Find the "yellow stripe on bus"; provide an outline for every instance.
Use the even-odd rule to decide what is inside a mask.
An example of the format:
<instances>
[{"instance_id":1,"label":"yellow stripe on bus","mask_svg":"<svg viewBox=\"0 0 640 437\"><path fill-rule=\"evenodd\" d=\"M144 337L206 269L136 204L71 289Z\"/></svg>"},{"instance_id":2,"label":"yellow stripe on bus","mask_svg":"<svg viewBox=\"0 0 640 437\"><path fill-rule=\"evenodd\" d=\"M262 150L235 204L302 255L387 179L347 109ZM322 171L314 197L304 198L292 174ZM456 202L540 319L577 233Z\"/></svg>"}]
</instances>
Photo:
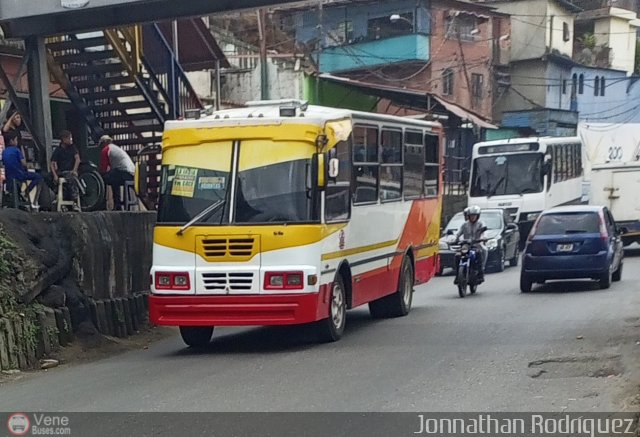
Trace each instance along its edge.
<instances>
[{"instance_id":1,"label":"yellow stripe on bus","mask_svg":"<svg viewBox=\"0 0 640 437\"><path fill-rule=\"evenodd\" d=\"M170 248L198 254L204 257L203 248L196 244L197 236L218 237L236 237L252 235L260 238L260 253L313 244L321 241L328 236L344 228L347 224L333 224L331 225L275 225L267 226L263 225L249 226L193 226L185 230L184 234L180 236L176 234L180 226L156 226L154 230L154 242L159 245ZM222 257L219 261L225 261Z\"/></svg>"},{"instance_id":2,"label":"yellow stripe on bus","mask_svg":"<svg viewBox=\"0 0 640 437\"><path fill-rule=\"evenodd\" d=\"M324 261L343 257L367 252L388 247L397 245L398 240L396 239L374 244L334 252L323 254L321 259Z\"/></svg>"}]
</instances>

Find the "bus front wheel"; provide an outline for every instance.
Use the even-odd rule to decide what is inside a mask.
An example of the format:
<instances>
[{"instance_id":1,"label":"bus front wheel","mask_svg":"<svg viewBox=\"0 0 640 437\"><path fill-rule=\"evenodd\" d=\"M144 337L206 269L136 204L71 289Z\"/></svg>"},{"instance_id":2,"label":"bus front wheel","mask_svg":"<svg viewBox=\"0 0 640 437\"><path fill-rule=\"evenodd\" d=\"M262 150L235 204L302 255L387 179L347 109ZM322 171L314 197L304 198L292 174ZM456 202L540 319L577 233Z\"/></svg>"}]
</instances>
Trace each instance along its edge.
<instances>
[{"instance_id":1,"label":"bus front wheel","mask_svg":"<svg viewBox=\"0 0 640 437\"><path fill-rule=\"evenodd\" d=\"M320 341L325 343L338 341L341 337L344 331L346 323L346 314L347 304L344 281L339 274L331 286L331 292L329 300L329 318L319 321L317 325Z\"/></svg>"},{"instance_id":2,"label":"bus front wheel","mask_svg":"<svg viewBox=\"0 0 640 437\"><path fill-rule=\"evenodd\" d=\"M180 329L180 333L184 343L193 348L200 348L205 346L210 343L214 328L213 326L205 327L181 326Z\"/></svg>"}]
</instances>

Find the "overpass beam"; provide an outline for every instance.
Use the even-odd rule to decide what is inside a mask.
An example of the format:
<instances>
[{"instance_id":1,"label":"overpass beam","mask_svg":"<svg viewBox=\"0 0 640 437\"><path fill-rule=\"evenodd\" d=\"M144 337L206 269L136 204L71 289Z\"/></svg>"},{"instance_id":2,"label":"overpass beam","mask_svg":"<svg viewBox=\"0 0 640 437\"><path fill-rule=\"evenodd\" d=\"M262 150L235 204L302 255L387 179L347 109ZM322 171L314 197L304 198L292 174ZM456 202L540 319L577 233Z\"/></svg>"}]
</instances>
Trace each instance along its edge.
<instances>
[{"instance_id":1,"label":"overpass beam","mask_svg":"<svg viewBox=\"0 0 640 437\"><path fill-rule=\"evenodd\" d=\"M28 81L29 89L31 121L33 126L33 130L32 134L40 141L45 150L39 150L39 158L41 165L46 165L47 172L51 159L53 138L49 86L50 81L47 63L47 51L44 37L31 36L25 39L25 46L26 50L30 55L28 65Z\"/></svg>"}]
</instances>

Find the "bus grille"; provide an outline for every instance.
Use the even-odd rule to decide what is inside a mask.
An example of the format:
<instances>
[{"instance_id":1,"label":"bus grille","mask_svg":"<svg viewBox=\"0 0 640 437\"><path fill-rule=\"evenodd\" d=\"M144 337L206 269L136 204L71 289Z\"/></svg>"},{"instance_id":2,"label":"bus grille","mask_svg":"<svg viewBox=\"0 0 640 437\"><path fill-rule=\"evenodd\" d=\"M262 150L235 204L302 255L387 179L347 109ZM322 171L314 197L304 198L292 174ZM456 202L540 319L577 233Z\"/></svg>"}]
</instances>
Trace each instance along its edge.
<instances>
[{"instance_id":1,"label":"bus grille","mask_svg":"<svg viewBox=\"0 0 640 437\"><path fill-rule=\"evenodd\" d=\"M217 272L213 273L203 273L202 276L204 287L207 291L236 291L251 291L253 285L254 273L250 272L227 273L225 272Z\"/></svg>"},{"instance_id":2,"label":"bus grille","mask_svg":"<svg viewBox=\"0 0 640 437\"><path fill-rule=\"evenodd\" d=\"M222 261L226 259L239 261L251 259L256 253L256 240L252 237L219 237L205 237L201 238L199 246L199 252L202 257L209 261Z\"/></svg>"}]
</instances>

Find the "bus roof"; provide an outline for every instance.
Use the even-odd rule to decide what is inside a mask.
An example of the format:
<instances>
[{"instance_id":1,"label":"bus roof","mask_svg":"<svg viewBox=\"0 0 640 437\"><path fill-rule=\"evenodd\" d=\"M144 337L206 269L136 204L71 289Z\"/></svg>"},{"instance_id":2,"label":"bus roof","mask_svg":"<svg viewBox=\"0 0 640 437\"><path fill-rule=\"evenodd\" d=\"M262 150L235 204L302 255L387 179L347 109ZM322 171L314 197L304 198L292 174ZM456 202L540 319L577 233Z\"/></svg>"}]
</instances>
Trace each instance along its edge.
<instances>
[{"instance_id":1,"label":"bus roof","mask_svg":"<svg viewBox=\"0 0 640 437\"><path fill-rule=\"evenodd\" d=\"M349 118L359 121L400 123L418 128L441 128L441 123L388 115L321 106L309 105L303 111L304 103L296 100L282 100L278 101L266 101L248 102L247 107L221 110L198 119L175 120L166 122L165 131L176 129L193 128L209 128L214 127L264 125L291 123L324 125L328 122L342 120ZM280 112L281 108L296 108L295 115L283 116Z\"/></svg>"},{"instance_id":2,"label":"bus roof","mask_svg":"<svg viewBox=\"0 0 640 437\"><path fill-rule=\"evenodd\" d=\"M542 137L532 137L516 138L497 140L482 142L474 144L474 148L485 146L491 146L509 144L538 143L572 143L581 141L580 137L576 136L572 137L557 137L546 136Z\"/></svg>"}]
</instances>

